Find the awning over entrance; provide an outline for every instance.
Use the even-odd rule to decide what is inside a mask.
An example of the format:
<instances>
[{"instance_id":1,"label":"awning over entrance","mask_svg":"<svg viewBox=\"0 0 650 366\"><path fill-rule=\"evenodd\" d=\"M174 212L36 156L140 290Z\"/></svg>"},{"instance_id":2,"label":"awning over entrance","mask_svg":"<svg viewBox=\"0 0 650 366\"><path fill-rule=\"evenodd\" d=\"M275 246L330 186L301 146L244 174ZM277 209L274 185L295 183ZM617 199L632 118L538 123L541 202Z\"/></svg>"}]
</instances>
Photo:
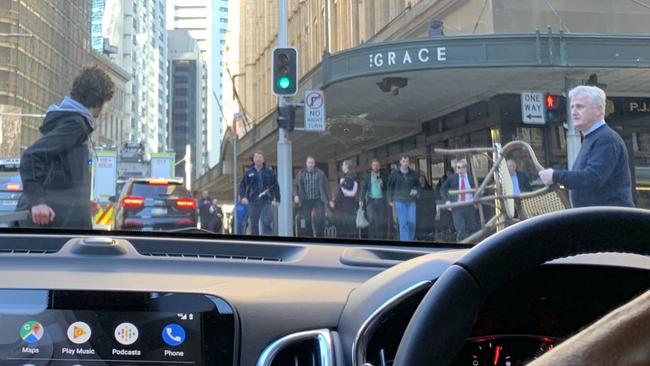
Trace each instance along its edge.
<instances>
[{"instance_id":1,"label":"awning over entrance","mask_svg":"<svg viewBox=\"0 0 650 366\"><path fill-rule=\"evenodd\" d=\"M304 95L304 90L321 89L325 92L328 130L322 133L296 131L292 133L294 165L302 165L306 154L314 155L320 161L337 161L420 132L424 122L498 95L526 91L561 93L565 90L566 79L586 80L591 74L596 74L600 83L606 84L608 96L648 96L650 81L650 36L605 36L599 35L533 34L518 35L452 36L365 45L333 55L325 55L321 64L303 78L298 96ZM274 164L277 138L276 114L271 114L238 141L238 163L240 167L248 163L252 152L259 149L269 152L267 160ZM208 172L194 185L199 189L207 189L226 199L232 197L232 184L216 184L233 179L213 179L216 175ZM302 125L302 112L298 111L296 118L298 128ZM218 175L230 174L220 163ZM222 154L226 162L233 158Z\"/></svg>"}]
</instances>

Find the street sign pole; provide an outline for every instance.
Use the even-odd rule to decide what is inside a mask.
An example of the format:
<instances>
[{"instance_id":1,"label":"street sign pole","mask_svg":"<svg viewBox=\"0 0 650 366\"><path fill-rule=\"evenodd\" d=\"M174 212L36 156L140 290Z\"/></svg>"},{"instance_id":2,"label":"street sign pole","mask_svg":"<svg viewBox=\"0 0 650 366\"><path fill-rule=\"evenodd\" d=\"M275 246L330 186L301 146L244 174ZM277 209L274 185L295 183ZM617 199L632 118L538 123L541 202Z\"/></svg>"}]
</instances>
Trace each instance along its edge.
<instances>
[{"instance_id":1,"label":"street sign pole","mask_svg":"<svg viewBox=\"0 0 650 366\"><path fill-rule=\"evenodd\" d=\"M566 104L567 142L567 167L571 169L581 147L581 138L580 134L575 128L572 117L570 104L569 91L581 83L576 79L565 77L565 94L567 103Z\"/></svg>"},{"instance_id":2,"label":"street sign pole","mask_svg":"<svg viewBox=\"0 0 650 366\"><path fill-rule=\"evenodd\" d=\"M280 190L281 200L278 215L278 235L283 236L293 236L293 228L292 224L293 210L292 201L292 145L289 137L289 133L286 129L278 128L277 157L278 181ZM287 0L279 0L278 5L278 18L279 22L278 27L278 47L287 47ZM278 96L278 103L279 107L284 107L287 101L284 96Z\"/></svg>"},{"instance_id":3,"label":"street sign pole","mask_svg":"<svg viewBox=\"0 0 650 366\"><path fill-rule=\"evenodd\" d=\"M237 232L238 224L237 212L238 194L238 189L237 166L237 143L238 137L236 125L237 125L237 120L233 119L232 136L233 158L232 164L233 186L233 226L231 229L231 233L239 234L240 235L244 235L244 233Z\"/></svg>"}]
</instances>

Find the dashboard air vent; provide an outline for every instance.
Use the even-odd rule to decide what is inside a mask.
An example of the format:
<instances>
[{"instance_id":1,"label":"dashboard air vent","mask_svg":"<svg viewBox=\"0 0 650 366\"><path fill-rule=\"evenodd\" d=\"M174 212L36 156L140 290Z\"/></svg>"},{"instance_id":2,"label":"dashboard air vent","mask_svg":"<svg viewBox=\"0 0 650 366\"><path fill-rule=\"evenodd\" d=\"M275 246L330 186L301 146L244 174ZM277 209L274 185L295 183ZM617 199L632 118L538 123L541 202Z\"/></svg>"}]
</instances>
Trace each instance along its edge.
<instances>
[{"instance_id":1,"label":"dashboard air vent","mask_svg":"<svg viewBox=\"0 0 650 366\"><path fill-rule=\"evenodd\" d=\"M279 339L271 344L264 350L257 363L257 366L283 366L287 365L304 366L334 366L334 359L332 338L329 330L325 329L295 333Z\"/></svg>"},{"instance_id":2,"label":"dashboard air vent","mask_svg":"<svg viewBox=\"0 0 650 366\"><path fill-rule=\"evenodd\" d=\"M0 237L0 255L52 254L59 252L68 239L64 237L54 237L45 235L39 236L31 236L6 234Z\"/></svg>"},{"instance_id":3,"label":"dashboard air vent","mask_svg":"<svg viewBox=\"0 0 650 366\"><path fill-rule=\"evenodd\" d=\"M163 240L155 239L127 238L139 254L146 256L157 257L198 259L228 261L255 262L290 262L302 257L307 248L303 245L279 244L271 243L257 243L230 241L204 240L185 240L171 239Z\"/></svg>"},{"instance_id":4,"label":"dashboard air vent","mask_svg":"<svg viewBox=\"0 0 650 366\"><path fill-rule=\"evenodd\" d=\"M0 254L52 254L57 252L58 250L36 249L0 249Z\"/></svg>"},{"instance_id":5,"label":"dashboard air vent","mask_svg":"<svg viewBox=\"0 0 650 366\"><path fill-rule=\"evenodd\" d=\"M176 253L154 252L141 252L140 254L147 256L158 257L192 258L216 259L221 260L229 260L252 261L279 262L283 259L276 257L249 256L239 255L231 255L199 253Z\"/></svg>"}]
</instances>

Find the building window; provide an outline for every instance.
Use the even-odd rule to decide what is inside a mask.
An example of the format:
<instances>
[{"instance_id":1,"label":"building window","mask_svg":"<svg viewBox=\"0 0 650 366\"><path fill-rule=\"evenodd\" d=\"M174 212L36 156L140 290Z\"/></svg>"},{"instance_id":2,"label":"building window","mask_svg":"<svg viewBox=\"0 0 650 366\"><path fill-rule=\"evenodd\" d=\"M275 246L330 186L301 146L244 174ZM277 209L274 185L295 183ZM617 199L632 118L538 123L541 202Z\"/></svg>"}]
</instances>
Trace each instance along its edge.
<instances>
[{"instance_id":1,"label":"building window","mask_svg":"<svg viewBox=\"0 0 650 366\"><path fill-rule=\"evenodd\" d=\"M226 18L220 18L221 23L227 23L228 21L228 19Z\"/></svg>"},{"instance_id":2,"label":"building window","mask_svg":"<svg viewBox=\"0 0 650 366\"><path fill-rule=\"evenodd\" d=\"M641 132L639 133L634 133L634 143L637 152L641 152L646 153L650 152L650 134L648 133Z\"/></svg>"},{"instance_id":3,"label":"building window","mask_svg":"<svg viewBox=\"0 0 650 366\"><path fill-rule=\"evenodd\" d=\"M228 8L226 7L220 7L220 11L223 12L228 12Z\"/></svg>"},{"instance_id":4,"label":"building window","mask_svg":"<svg viewBox=\"0 0 650 366\"><path fill-rule=\"evenodd\" d=\"M226 29L220 29L220 33L224 34L228 31Z\"/></svg>"}]
</instances>

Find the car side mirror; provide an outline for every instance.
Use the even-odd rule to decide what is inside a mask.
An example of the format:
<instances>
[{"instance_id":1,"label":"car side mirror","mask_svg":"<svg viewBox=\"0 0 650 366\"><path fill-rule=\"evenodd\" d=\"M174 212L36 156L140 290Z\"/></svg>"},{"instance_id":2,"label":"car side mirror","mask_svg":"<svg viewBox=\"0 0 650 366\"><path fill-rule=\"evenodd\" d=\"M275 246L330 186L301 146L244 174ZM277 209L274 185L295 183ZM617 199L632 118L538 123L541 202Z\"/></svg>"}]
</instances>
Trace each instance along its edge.
<instances>
[{"instance_id":1,"label":"car side mirror","mask_svg":"<svg viewBox=\"0 0 650 366\"><path fill-rule=\"evenodd\" d=\"M116 196L112 196L110 197L109 198L109 202L114 204L117 200L117 197Z\"/></svg>"}]
</instances>

